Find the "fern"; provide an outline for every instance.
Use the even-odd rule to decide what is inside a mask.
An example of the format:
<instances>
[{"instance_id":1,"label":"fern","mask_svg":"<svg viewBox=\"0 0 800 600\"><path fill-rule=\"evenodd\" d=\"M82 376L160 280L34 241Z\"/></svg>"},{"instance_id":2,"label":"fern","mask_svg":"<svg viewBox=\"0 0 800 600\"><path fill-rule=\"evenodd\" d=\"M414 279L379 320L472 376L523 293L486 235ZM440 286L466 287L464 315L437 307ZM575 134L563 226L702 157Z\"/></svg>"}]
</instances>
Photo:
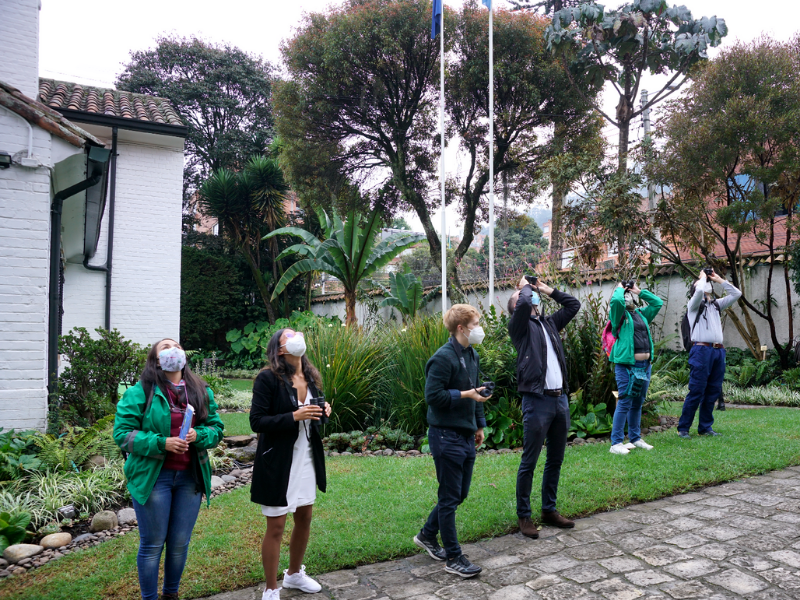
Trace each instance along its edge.
<instances>
[{"instance_id":1,"label":"fern","mask_svg":"<svg viewBox=\"0 0 800 600\"><path fill-rule=\"evenodd\" d=\"M49 434L36 438L36 445L40 448L38 456L43 468L78 472L91 456L101 455L110 460L121 456L113 439L112 432L114 415L105 417L89 428L74 427L67 424L67 431L59 436Z\"/></svg>"}]
</instances>

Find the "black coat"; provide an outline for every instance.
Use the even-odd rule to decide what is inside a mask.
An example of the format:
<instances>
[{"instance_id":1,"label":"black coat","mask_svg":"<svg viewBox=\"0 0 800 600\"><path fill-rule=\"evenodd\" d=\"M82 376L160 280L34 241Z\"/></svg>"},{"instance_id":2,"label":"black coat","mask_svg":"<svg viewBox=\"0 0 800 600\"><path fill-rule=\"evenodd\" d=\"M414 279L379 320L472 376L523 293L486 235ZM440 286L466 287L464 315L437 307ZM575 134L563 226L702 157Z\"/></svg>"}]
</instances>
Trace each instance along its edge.
<instances>
[{"instance_id":1,"label":"black coat","mask_svg":"<svg viewBox=\"0 0 800 600\"><path fill-rule=\"evenodd\" d=\"M286 497L291 469L294 444L300 432L300 423L294 420L293 413L298 407L297 400L297 391L293 386L291 397L284 381L270 370L264 370L258 374L254 382L250 421L251 429L259 435L251 487L251 501L266 506L284 506L288 504ZM310 440L317 485L323 493L326 489L326 477L323 446L320 434L320 426L318 421L310 421ZM314 397L319 396L318 391L313 382L309 381L308 385Z\"/></svg>"},{"instance_id":2,"label":"black coat","mask_svg":"<svg viewBox=\"0 0 800 600\"><path fill-rule=\"evenodd\" d=\"M508 326L511 339L517 351L517 379L519 392L541 394L545 388L545 377L547 366L547 347L542 328L532 316L532 289L529 284L521 289L515 309ZM563 393L568 395L567 374L563 346L559 333L579 311L581 304L577 299L566 293L554 290L550 297L561 305L560 309L551 315L544 316L541 321L550 336L551 342L558 358L563 377Z\"/></svg>"}]
</instances>

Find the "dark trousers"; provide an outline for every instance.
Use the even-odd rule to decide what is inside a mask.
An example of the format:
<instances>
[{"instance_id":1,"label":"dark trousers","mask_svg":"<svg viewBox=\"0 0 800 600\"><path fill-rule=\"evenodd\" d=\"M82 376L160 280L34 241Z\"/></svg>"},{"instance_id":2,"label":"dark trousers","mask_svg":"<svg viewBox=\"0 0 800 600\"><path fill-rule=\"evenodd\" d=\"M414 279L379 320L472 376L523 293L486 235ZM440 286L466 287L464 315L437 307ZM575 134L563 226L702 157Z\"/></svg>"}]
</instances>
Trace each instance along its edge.
<instances>
[{"instance_id":1,"label":"dark trousers","mask_svg":"<svg viewBox=\"0 0 800 600\"><path fill-rule=\"evenodd\" d=\"M476 452L474 435L464 436L451 429L429 426L428 441L434 461L439 486L438 491L438 502L431 512L421 532L428 540L435 540L437 533L441 534L442 545L446 552L448 558L456 558L462 554L456 533L455 514L457 507L467 498L474 468Z\"/></svg>"},{"instance_id":2,"label":"dark trousers","mask_svg":"<svg viewBox=\"0 0 800 600\"><path fill-rule=\"evenodd\" d=\"M688 432L699 406L698 433L702 434L711 431L714 422L713 415L714 404L721 395L726 365L726 352L724 348L716 348L694 344L690 350L688 362L690 369L689 391L685 399L680 419L677 427L678 431Z\"/></svg>"},{"instance_id":3,"label":"dark trousers","mask_svg":"<svg viewBox=\"0 0 800 600\"><path fill-rule=\"evenodd\" d=\"M561 467L563 462L570 422L569 403L566 395L555 397L536 394L523 394L522 403L524 430L523 452L517 477L516 495L517 499L517 514L519 518L531 517L531 508L530 499L533 475L543 444L547 439L547 452L542 484L542 511L556 511L557 491Z\"/></svg>"}]
</instances>

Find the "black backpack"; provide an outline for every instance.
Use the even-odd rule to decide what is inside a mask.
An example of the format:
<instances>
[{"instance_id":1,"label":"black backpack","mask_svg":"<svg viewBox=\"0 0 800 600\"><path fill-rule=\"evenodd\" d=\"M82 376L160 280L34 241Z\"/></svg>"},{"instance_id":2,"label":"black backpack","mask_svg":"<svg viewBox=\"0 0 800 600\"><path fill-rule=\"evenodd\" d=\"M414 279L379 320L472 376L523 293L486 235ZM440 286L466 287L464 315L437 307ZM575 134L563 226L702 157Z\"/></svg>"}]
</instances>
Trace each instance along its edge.
<instances>
[{"instance_id":1,"label":"black backpack","mask_svg":"<svg viewBox=\"0 0 800 600\"><path fill-rule=\"evenodd\" d=\"M702 309L698 311L694 322L690 327L688 316L688 309L685 311L681 320L681 335L684 349L688 351L692 348L693 344L691 337L693 331L698 322L700 317L708 308L709 303L704 299L704 305ZM715 299L712 303L717 309L719 312L719 307Z\"/></svg>"}]
</instances>

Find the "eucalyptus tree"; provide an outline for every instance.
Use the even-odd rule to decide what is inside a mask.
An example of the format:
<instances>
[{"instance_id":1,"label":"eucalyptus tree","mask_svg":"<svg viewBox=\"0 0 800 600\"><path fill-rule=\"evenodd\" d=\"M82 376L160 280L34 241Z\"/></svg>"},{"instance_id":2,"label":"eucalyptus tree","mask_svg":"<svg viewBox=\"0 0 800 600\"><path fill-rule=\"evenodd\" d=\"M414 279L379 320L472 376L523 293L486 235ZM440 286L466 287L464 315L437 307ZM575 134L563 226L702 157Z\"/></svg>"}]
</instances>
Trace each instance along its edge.
<instances>
[{"instance_id":1,"label":"eucalyptus tree","mask_svg":"<svg viewBox=\"0 0 800 600\"><path fill-rule=\"evenodd\" d=\"M323 210L320 215L324 230L324 240L317 239L311 232L295 227L284 227L269 233L264 239L270 239L280 235L290 235L300 238L303 242L286 248L277 259L296 254L300 259L287 269L273 291L273 299L282 292L291 281L300 276L312 272L324 272L334 277L342 283L344 290L347 326L356 325L356 295L359 284L386 265L406 248L422 240L424 236L410 231L396 233L379 240L383 213L377 208L364 220L356 210L351 211L344 223L335 212L332 220Z\"/></svg>"}]
</instances>

